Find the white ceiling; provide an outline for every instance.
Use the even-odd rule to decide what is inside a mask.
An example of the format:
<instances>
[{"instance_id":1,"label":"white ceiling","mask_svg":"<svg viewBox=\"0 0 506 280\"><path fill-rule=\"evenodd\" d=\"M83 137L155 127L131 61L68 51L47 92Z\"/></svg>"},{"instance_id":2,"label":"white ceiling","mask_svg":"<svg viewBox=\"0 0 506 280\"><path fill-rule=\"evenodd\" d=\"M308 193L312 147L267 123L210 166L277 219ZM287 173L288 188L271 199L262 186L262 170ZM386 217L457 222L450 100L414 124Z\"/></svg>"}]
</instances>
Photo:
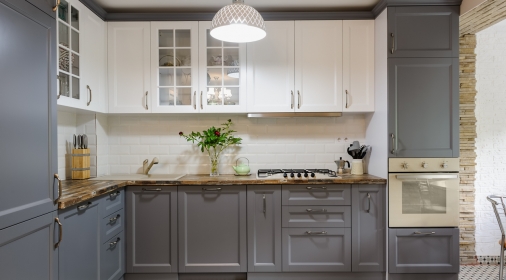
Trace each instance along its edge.
<instances>
[{"instance_id":1,"label":"white ceiling","mask_svg":"<svg viewBox=\"0 0 506 280\"><path fill-rule=\"evenodd\" d=\"M108 12L215 12L224 6L232 3L232 0L94 0ZM245 0L245 4L249 5L262 12L272 12L285 11L289 12L296 11L328 11L371 10L379 0Z\"/></svg>"}]
</instances>

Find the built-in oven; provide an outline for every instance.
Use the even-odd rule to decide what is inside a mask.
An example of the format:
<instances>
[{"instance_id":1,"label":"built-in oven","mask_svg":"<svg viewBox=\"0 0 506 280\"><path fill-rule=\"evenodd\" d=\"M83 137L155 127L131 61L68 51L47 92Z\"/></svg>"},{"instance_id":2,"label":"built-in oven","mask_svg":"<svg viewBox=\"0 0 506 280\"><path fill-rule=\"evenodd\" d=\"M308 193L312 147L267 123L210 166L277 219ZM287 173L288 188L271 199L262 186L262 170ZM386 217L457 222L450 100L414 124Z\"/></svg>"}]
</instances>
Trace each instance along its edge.
<instances>
[{"instance_id":1,"label":"built-in oven","mask_svg":"<svg viewBox=\"0 0 506 280\"><path fill-rule=\"evenodd\" d=\"M458 227L459 221L459 158L391 158L389 161L389 227L417 227Z\"/></svg>"}]
</instances>

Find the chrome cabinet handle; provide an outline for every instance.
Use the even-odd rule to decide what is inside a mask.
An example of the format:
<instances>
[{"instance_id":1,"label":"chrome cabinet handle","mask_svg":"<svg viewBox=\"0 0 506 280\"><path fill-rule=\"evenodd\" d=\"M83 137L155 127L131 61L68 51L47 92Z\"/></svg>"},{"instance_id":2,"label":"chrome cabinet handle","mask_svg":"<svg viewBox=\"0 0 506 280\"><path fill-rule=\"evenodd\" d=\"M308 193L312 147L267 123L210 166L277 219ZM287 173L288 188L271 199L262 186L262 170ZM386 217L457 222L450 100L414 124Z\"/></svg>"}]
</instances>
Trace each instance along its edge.
<instances>
[{"instance_id":1,"label":"chrome cabinet handle","mask_svg":"<svg viewBox=\"0 0 506 280\"><path fill-rule=\"evenodd\" d=\"M146 91L145 96L145 108L147 111L149 107L148 106L148 91Z\"/></svg>"},{"instance_id":2,"label":"chrome cabinet handle","mask_svg":"<svg viewBox=\"0 0 506 280\"><path fill-rule=\"evenodd\" d=\"M60 98L62 93L61 92L62 82L59 75L57 75L58 85L59 83L59 89L57 97L58 100Z\"/></svg>"},{"instance_id":3,"label":"chrome cabinet handle","mask_svg":"<svg viewBox=\"0 0 506 280\"><path fill-rule=\"evenodd\" d=\"M349 108L348 105L348 90L345 90L346 97L346 101L345 108Z\"/></svg>"},{"instance_id":4,"label":"chrome cabinet handle","mask_svg":"<svg viewBox=\"0 0 506 280\"><path fill-rule=\"evenodd\" d=\"M120 218L120 214L117 214L117 216L112 218L110 218L110 223L114 223Z\"/></svg>"},{"instance_id":5,"label":"chrome cabinet handle","mask_svg":"<svg viewBox=\"0 0 506 280\"><path fill-rule=\"evenodd\" d=\"M113 198L117 197L120 193L118 190L117 192L109 194L110 198Z\"/></svg>"},{"instance_id":6,"label":"chrome cabinet handle","mask_svg":"<svg viewBox=\"0 0 506 280\"><path fill-rule=\"evenodd\" d=\"M395 136L392 132L391 134L391 138L392 144L391 154L395 154L396 151L395 146Z\"/></svg>"},{"instance_id":7,"label":"chrome cabinet handle","mask_svg":"<svg viewBox=\"0 0 506 280\"><path fill-rule=\"evenodd\" d=\"M316 187L307 186L306 189L310 190L313 189L327 189L327 187L326 186Z\"/></svg>"},{"instance_id":8,"label":"chrome cabinet handle","mask_svg":"<svg viewBox=\"0 0 506 280\"><path fill-rule=\"evenodd\" d=\"M371 205L371 198L370 193L367 193L368 203L368 209L365 211L368 213L370 213Z\"/></svg>"},{"instance_id":9,"label":"chrome cabinet handle","mask_svg":"<svg viewBox=\"0 0 506 280\"><path fill-rule=\"evenodd\" d=\"M58 217L57 218L56 216L55 221L58 225L59 229L59 236L58 241L54 246L55 249L58 248L62 240L62 232L63 228L61 223Z\"/></svg>"},{"instance_id":10,"label":"chrome cabinet handle","mask_svg":"<svg viewBox=\"0 0 506 280\"><path fill-rule=\"evenodd\" d=\"M391 33L392 40L392 44L391 53L392 54L394 53L395 45L395 40L394 33Z\"/></svg>"},{"instance_id":11,"label":"chrome cabinet handle","mask_svg":"<svg viewBox=\"0 0 506 280\"><path fill-rule=\"evenodd\" d=\"M56 6L55 6L52 8L53 12L56 12L58 8L59 4L60 6L61 1L59 0L56 1Z\"/></svg>"},{"instance_id":12,"label":"chrome cabinet handle","mask_svg":"<svg viewBox=\"0 0 506 280\"><path fill-rule=\"evenodd\" d=\"M89 95L90 99L89 97L89 102L87 102L87 106L89 106L92 101L92 91L89 85L87 85L87 90L89 91Z\"/></svg>"},{"instance_id":13,"label":"chrome cabinet handle","mask_svg":"<svg viewBox=\"0 0 506 280\"><path fill-rule=\"evenodd\" d=\"M263 196L263 213L266 214L266 197L264 193Z\"/></svg>"},{"instance_id":14,"label":"chrome cabinet handle","mask_svg":"<svg viewBox=\"0 0 506 280\"><path fill-rule=\"evenodd\" d=\"M54 180L55 178L58 182L58 197L55 199L55 203L57 203L61 197L62 195L62 183L61 179L60 179L58 174L54 174Z\"/></svg>"},{"instance_id":15,"label":"chrome cabinet handle","mask_svg":"<svg viewBox=\"0 0 506 280\"><path fill-rule=\"evenodd\" d=\"M78 210L84 210L88 208L92 203L93 202L88 202L88 203L77 207Z\"/></svg>"},{"instance_id":16,"label":"chrome cabinet handle","mask_svg":"<svg viewBox=\"0 0 506 280\"><path fill-rule=\"evenodd\" d=\"M203 111L203 100L202 102L203 98L202 100L203 96L203 91L201 91L200 98L200 106Z\"/></svg>"},{"instance_id":17,"label":"chrome cabinet handle","mask_svg":"<svg viewBox=\"0 0 506 280\"><path fill-rule=\"evenodd\" d=\"M220 191L223 189L219 187L217 188L202 188L203 191Z\"/></svg>"},{"instance_id":18,"label":"chrome cabinet handle","mask_svg":"<svg viewBox=\"0 0 506 280\"><path fill-rule=\"evenodd\" d=\"M119 237L115 240L117 241L111 242L109 243L110 247L113 247L117 245L117 244L121 239Z\"/></svg>"},{"instance_id":19,"label":"chrome cabinet handle","mask_svg":"<svg viewBox=\"0 0 506 280\"><path fill-rule=\"evenodd\" d=\"M295 108L294 107L294 94L292 89L291 94L291 109Z\"/></svg>"},{"instance_id":20,"label":"chrome cabinet handle","mask_svg":"<svg viewBox=\"0 0 506 280\"><path fill-rule=\"evenodd\" d=\"M415 231L414 234L423 235L432 235L436 233L434 232L421 232Z\"/></svg>"},{"instance_id":21,"label":"chrome cabinet handle","mask_svg":"<svg viewBox=\"0 0 506 280\"><path fill-rule=\"evenodd\" d=\"M298 109L300 109L301 105L301 96L300 91L297 91L298 95Z\"/></svg>"},{"instance_id":22,"label":"chrome cabinet handle","mask_svg":"<svg viewBox=\"0 0 506 280\"><path fill-rule=\"evenodd\" d=\"M324 235L328 233L325 231L318 232L306 231L305 233L309 235L318 234L322 234Z\"/></svg>"},{"instance_id":23,"label":"chrome cabinet handle","mask_svg":"<svg viewBox=\"0 0 506 280\"><path fill-rule=\"evenodd\" d=\"M197 108L197 106L196 101L197 103L196 96L196 91L194 91L194 110L198 109Z\"/></svg>"},{"instance_id":24,"label":"chrome cabinet handle","mask_svg":"<svg viewBox=\"0 0 506 280\"><path fill-rule=\"evenodd\" d=\"M306 212L327 212L327 209L306 209Z\"/></svg>"},{"instance_id":25,"label":"chrome cabinet handle","mask_svg":"<svg viewBox=\"0 0 506 280\"><path fill-rule=\"evenodd\" d=\"M150 189L146 188L142 188L143 191L158 191L156 192L161 191L163 190L160 188Z\"/></svg>"}]
</instances>

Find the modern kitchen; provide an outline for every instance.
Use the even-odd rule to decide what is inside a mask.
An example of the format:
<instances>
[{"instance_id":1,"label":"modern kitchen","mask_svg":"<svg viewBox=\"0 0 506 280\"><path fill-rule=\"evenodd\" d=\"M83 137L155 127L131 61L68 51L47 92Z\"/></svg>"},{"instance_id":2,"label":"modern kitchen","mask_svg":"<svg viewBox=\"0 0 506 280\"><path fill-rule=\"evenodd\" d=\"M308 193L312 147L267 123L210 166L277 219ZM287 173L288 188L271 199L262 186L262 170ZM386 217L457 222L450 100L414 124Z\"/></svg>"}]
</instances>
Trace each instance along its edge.
<instances>
[{"instance_id":1,"label":"modern kitchen","mask_svg":"<svg viewBox=\"0 0 506 280\"><path fill-rule=\"evenodd\" d=\"M461 252L467 232L462 225L462 163L461 134L462 105L458 99L462 89L459 20L463 8L471 10L483 1L440 0L280 1L251 0L173 1L149 0L0 0L0 50L2 99L0 103L1 150L0 219L0 279L28 279L191 280L208 279L241 280L293 279L300 280L354 279L371 280L471 280L460 273L468 255Z\"/></svg>"}]
</instances>

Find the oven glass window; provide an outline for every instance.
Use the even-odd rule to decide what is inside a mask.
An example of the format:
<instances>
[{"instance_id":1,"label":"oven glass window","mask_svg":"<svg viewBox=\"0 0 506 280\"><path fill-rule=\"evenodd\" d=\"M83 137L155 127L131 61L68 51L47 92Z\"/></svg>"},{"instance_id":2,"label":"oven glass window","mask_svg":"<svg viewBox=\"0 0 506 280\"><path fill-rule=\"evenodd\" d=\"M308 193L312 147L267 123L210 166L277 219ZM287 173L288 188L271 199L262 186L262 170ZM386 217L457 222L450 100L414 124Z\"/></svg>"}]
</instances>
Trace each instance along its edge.
<instances>
[{"instance_id":1,"label":"oven glass window","mask_svg":"<svg viewBox=\"0 0 506 280\"><path fill-rule=\"evenodd\" d=\"M423 180L425 181L402 181L402 214L446 214L447 210L446 198L447 194L447 188L444 181Z\"/></svg>"}]
</instances>

